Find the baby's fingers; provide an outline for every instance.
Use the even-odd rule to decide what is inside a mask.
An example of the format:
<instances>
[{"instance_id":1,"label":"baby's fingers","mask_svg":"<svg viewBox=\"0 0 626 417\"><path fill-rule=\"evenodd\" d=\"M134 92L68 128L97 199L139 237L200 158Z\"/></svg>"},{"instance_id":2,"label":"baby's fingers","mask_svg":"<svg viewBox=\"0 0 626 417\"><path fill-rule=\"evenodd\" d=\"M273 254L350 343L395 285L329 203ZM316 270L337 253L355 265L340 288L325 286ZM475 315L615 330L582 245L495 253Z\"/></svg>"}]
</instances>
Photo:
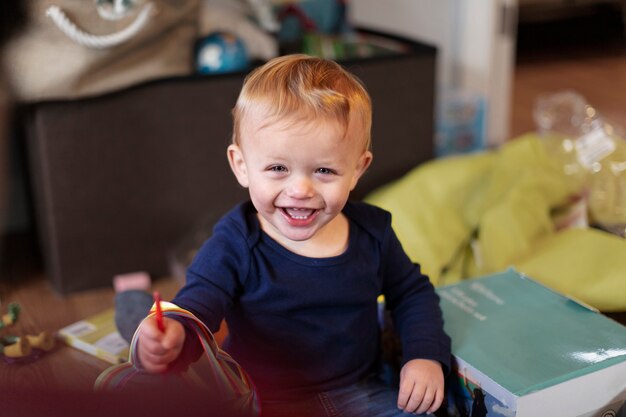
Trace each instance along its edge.
<instances>
[{"instance_id":1,"label":"baby's fingers","mask_svg":"<svg viewBox=\"0 0 626 417\"><path fill-rule=\"evenodd\" d=\"M169 318L165 318L165 332L163 336L162 342L163 346L169 349L180 351L184 342L185 336L185 332L182 324L175 320Z\"/></svg>"},{"instance_id":2,"label":"baby's fingers","mask_svg":"<svg viewBox=\"0 0 626 417\"><path fill-rule=\"evenodd\" d=\"M164 345L162 337L158 338L151 338L147 336L145 337L141 336L140 342L142 351L147 352L153 355L163 355L167 353L170 349Z\"/></svg>"},{"instance_id":3,"label":"baby's fingers","mask_svg":"<svg viewBox=\"0 0 626 417\"><path fill-rule=\"evenodd\" d=\"M148 317L143 320L140 326L141 338L144 339L146 338L152 340L161 340L163 337L163 333L158 327L156 319L153 317Z\"/></svg>"},{"instance_id":4,"label":"baby's fingers","mask_svg":"<svg viewBox=\"0 0 626 417\"><path fill-rule=\"evenodd\" d=\"M169 363L176 359L178 352L165 348L159 341L143 338L138 341L138 347L139 361L142 368L152 373L161 373L167 370Z\"/></svg>"},{"instance_id":5,"label":"baby's fingers","mask_svg":"<svg viewBox=\"0 0 626 417\"><path fill-rule=\"evenodd\" d=\"M417 414L422 414L430 410L433 404L433 400L435 399L436 391L430 387L426 387L426 388L416 393L416 390L414 390L414 394L416 398L416 406L415 410Z\"/></svg>"},{"instance_id":6,"label":"baby's fingers","mask_svg":"<svg viewBox=\"0 0 626 417\"><path fill-rule=\"evenodd\" d=\"M427 412L427 413L431 414L438 410L441 405L443 402L444 397L444 393L443 389L439 388L440 389L435 390L435 398L433 398L433 402Z\"/></svg>"},{"instance_id":7,"label":"baby's fingers","mask_svg":"<svg viewBox=\"0 0 626 417\"><path fill-rule=\"evenodd\" d=\"M429 402L427 406L425 406L426 397L427 393L426 388L418 383L414 384L405 407L403 411L411 413L416 413L420 414L426 411L429 408L430 404Z\"/></svg>"},{"instance_id":8,"label":"baby's fingers","mask_svg":"<svg viewBox=\"0 0 626 417\"><path fill-rule=\"evenodd\" d=\"M409 411L408 406L409 401L412 393L414 384L413 381L402 379L400 385L399 389L397 405L399 409Z\"/></svg>"},{"instance_id":9,"label":"baby's fingers","mask_svg":"<svg viewBox=\"0 0 626 417\"><path fill-rule=\"evenodd\" d=\"M149 353L145 353L141 355L141 360L140 360L142 368L150 373L163 373L167 371L168 367L168 362L164 362L159 359L159 357L152 357Z\"/></svg>"},{"instance_id":10,"label":"baby's fingers","mask_svg":"<svg viewBox=\"0 0 626 417\"><path fill-rule=\"evenodd\" d=\"M443 390L439 389L436 392L435 397L433 403L427 412L429 413L433 413L439 409L442 404L444 399L444 395Z\"/></svg>"}]
</instances>

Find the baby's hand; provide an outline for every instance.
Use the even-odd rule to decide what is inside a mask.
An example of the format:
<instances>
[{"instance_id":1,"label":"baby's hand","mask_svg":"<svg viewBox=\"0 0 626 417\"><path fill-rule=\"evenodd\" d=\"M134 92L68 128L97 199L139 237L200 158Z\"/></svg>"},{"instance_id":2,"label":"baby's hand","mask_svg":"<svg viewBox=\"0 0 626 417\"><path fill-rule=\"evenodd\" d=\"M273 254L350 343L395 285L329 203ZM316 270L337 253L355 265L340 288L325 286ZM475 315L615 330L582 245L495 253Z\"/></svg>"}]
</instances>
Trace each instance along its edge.
<instances>
[{"instance_id":1,"label":"baby's hand","mask_svg":"<svg viewBox=\"0 0 626 417\"><path fill-rule=\"evenodd\" d=\"M138 356L142 367L147 371L151 373L161 373L166 371L169 363L177 359L182 349L185 338L185 333L183 325L177 321L170 318L163 317L165 329L163 333L158 327L155 317L150 317L143 321L140 327L138 337Z\"/></svg>"},{"instance_id":2,"label":"baby's hand","mask_svg":"<svg viewBox=\"0 0 626 417\"><path fill-rule=\"evenodd\" d=\"M406 363L402 368L400 375L400 385L398 399L398 407L406 412L419 414L426 413L434 413L440 406L444 397L444 378L441 364L436 361L424 359L414 359Z\"/></svg>"}]
</instances>

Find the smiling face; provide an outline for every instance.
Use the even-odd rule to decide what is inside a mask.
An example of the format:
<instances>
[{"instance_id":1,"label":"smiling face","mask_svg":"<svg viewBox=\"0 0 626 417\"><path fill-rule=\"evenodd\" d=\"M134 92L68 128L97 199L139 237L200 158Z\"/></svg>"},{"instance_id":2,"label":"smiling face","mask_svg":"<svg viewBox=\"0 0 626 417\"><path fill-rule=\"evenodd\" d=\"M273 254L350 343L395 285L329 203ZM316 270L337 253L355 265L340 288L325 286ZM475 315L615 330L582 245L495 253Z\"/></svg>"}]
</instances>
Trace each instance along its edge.
<instances>
[{"instance_id":1,"label":"smiling face","mask_svg":"<svg viewBox=\"0 0 626 417\"><path fill-rule=\"evenodd\" d=\"M228 149L228 158L232 169L241 185L248 188L252 202L257 210L261 228L275 240L293 252L310 257L327 257L342 253L346 248L349 231L347 219L341 213L351 191L371 162L372 156L370 152L371 101L367 92L359 80L333 61L302 55L288 55L275 58L253 71L247 76L233 111L233 143Z\"/></svg>"},{"instance_id":2,"label":"smiling face","mask_svg":"<svg viewBox=\"0 0 626 417\"><path fill-rule=\"evenodd\" d=\"M252 202L257 210L261 228L276 241L294 252L313 257L324 256L341 253L347 243L348 232L347 221L341 213L351 191L371 162L372 156L366 149L358 129L345 128L336 121L315 119L302 122L280 120L268 123L262 114L251 112L241 124L239 145L234 144L228 147L228 156L231 167L241 185L248 188Z\"/></svg>"}]
</instances>

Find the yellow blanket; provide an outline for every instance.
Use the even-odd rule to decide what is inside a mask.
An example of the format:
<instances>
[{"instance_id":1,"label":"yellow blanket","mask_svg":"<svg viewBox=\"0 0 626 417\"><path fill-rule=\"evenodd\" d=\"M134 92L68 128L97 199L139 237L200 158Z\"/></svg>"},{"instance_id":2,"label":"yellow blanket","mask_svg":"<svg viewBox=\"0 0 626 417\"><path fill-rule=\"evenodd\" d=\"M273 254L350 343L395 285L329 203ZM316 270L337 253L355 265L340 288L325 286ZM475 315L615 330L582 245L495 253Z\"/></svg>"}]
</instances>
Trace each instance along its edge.
<instances>
[{"instance_id":1,"label":"yellow blanket","mask_svg":"<svg viewBox=\"0 0 626 417\"><path fill-rule=\"evenodd\" d=\"M420 263L435 285L445 285L467 278L498 272L510 266L556 290L585 302L603 311L626 311L626 240L605 232L589 229L573 229L556 233L551 214L552 209L561 205L578 190L554 159L547 153L539 138L531 133L509 142L498 150L435 160L416 168L404 177L370 194L366 200L390 211L393 216L393 226L406 251L414 261Z\"/></svg>"}]
</instances>

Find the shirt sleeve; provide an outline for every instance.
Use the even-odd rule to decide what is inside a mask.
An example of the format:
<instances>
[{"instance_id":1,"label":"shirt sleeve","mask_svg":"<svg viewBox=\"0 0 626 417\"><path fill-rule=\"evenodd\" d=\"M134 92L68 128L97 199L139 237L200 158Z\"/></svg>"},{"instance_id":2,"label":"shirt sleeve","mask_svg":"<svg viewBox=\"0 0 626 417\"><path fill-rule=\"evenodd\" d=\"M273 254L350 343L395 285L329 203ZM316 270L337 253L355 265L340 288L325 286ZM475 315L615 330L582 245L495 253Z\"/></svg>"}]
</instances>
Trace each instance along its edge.
<instances>
[{"instance_id":1,"label":"shirt sleeve","mask_svg":"<svg viewBox=\"0 0 626 417\"><path fill-rule=\"evenodd\" d=\"M212 236L202 245L188 269L186 275L186 283L172 302L190 311L203 321L212 332L217 332L226 312L240 293L242 288L242 281L247 274L250 249L244 236L238 228L226 221L217 225Z\"/></svg>"},{"instance_id":2,"label":"shirt sleeve","mask_svg":"<svg viewBox=\"0 0 626 417\"><path fill-rule=\"evenodd\" d=\"M449 336L444 332L442 313L439 304L439 299L429 278L421 272L420 266L412 262L403 249L400 242L392 228L390 221L382 242L382 258L383 290L387 306L391 312L394 325L402 341L403 357L403 363L416 358L437 360L443 365L445 374L449 373L451 362L451 344Z\"/></svg>"},{"instance_id":3,"label":"shirt sleeve","mask_svg":"<svg viewBox=\"0 0 626 417\"><path fill-rule=\"evenodd\" d=\"M218 331L225 314L241 292L242 286L242 279L248 274L250 249L242 232L229 221L219 223L215 228L213 235L202 245L188 269L186 275L186 283L171 302L191 312L199 319L214 333ZM201 353L201 345L186 327L186 340L181 357L183 363L187 363L197 360Z\"/></svg>"}]
</instances>

